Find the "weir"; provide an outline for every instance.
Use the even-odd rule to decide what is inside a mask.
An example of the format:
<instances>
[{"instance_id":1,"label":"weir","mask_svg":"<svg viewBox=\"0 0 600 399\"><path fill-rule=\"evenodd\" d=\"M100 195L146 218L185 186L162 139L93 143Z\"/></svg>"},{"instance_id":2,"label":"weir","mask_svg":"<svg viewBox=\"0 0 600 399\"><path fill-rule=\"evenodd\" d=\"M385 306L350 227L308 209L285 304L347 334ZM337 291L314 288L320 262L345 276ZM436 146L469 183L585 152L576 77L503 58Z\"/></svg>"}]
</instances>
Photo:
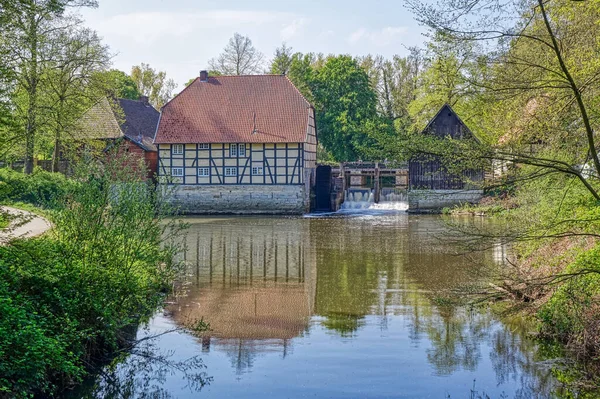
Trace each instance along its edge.
<instances>
[{"instance_id":1,"label":"weir","mask_svg":"<svg viewBox=\"0 0 600 399\"><path fill-rule=\"evenodd\" d=\"M375 204L375 198L374 189L358 188L350 188L346 190L345 199L341 206L340 210L391 210L406 211L408 208L408 197L406 191L392 188L384 188L380 189L380 195L379 202Z\"/></svg>"},{"instance_id":2,"label":"weir","mask_svg":"<svg viewBox=\"0 0 600 399\"><path fill-rule=\"evenodd\" d=\"M465 203L475 203L482 197L482 190L468 183L452 181L453 186L440 185L430 174L422 173L414 175L420 179L412 178L416 168L410 169L408 164L371 163L365 162L340 163L339 167L321 166L317 167L317 173L314 204L312 210L319 212L329 212L355 210L393 210L406 211L414 213L436 213L447 207L452 207ZM423 180L426 176L429 183L434 183L424 187Z\"/></svg>"}]
</instances>

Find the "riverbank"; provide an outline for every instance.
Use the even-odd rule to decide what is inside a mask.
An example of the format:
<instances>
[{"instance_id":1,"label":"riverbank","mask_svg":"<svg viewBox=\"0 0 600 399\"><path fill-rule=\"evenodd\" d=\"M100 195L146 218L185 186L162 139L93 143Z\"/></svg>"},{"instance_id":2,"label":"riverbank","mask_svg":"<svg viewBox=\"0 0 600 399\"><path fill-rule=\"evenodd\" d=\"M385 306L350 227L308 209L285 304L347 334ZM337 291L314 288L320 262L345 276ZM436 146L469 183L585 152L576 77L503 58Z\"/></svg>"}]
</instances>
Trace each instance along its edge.
<instances>
[{"instance_id":1,"label":"riverbank","mask_svg":"<svg viewBox=\"0 0 600 399\"><path fill-rule=\"evenodd\" d=\"M532 187L525 187L512 196L500 198L488 197L479 204L449 210L447 214L456 215L486 216L501 226L494 231L478 232L484 241L491 236L510 244L512 254L508 260L507 268L499 274L493 288L494 298L504 300L507 306L503 307L503 313L513 313L534 320L539 337L545 340L560 343L565 351L580 364L578 371L564 375L565 383L579 385L594 389L600 389L600 243L597 236L598 206L584 196L574 195L576 205L564 197L555 198L550 197L532 204ZM563 213L563 207L567 209L567 217Z\"/></svg>"},{"instance_id":2,"label":"riverbank","mask_svg":"<svg viewBox=\"0 0 600 399\"><path fill-rule=\"evenodd\" d=\"M105 363L131 344L132 334L138 324L148 319L163 302L177 271L177 263L172 260L176 247L162 241L176 233L175 223L163 223L164 211L154 193L153 187L140 181L122 180L117 169L112 173L100 173L90 169L81 177L73 180L47 173L29 176L3 171L0 175L3 201L22 201L27 197L34 206L47 205L43 212L55 226L52 234L33 238L15 238L0 248L0 335L0 398L48 397L82 382L96 365ZM33 186L39 190L30 193L24 188ZM40 186L39 181L49 182Z\"/></svg>"}]
</instances>

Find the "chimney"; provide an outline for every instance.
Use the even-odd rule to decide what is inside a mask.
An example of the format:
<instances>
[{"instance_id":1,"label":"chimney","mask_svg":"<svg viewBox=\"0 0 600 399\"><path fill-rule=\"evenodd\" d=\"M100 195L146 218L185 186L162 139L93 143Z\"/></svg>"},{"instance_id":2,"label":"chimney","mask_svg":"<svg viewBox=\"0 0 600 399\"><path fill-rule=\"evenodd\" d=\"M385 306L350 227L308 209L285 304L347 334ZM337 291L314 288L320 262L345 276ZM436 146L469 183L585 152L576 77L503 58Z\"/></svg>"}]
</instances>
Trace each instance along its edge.
<instances>
[{"instance_id":1,"label":"chimney","mask_svg":"<svg viewBox=\"0 0 600 399\"><path fill-rule=\"evenodd\" d=\"M200 71L200 81L203 82L207 82L208 80L208 71L204 70Z\"/></svg>"},{"instance_id":2,"label":"chimney","mask_svg":"<svg viewBox=\"0 0 600 399\"><path fill-rule=\"evenodd\" d=\"M139 101L143 103L143 104L148 105L149 103L149 98L150 97L141 95L140 94L138 102Z\"/></svg>"}]
</instances>

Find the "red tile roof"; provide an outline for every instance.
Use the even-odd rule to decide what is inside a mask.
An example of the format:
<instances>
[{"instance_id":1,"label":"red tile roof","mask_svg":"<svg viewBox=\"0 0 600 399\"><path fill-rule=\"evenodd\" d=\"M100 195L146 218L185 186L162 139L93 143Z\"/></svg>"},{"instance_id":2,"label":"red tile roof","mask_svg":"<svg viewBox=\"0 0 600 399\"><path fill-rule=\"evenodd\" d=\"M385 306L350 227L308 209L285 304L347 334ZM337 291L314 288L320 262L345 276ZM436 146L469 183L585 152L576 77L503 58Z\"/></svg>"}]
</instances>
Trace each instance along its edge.
<instances>
[{"instance_id":1,"label":"red tile roof","mask_svg":"<svg viewBox=\"0 0 600 399\"><path fill-rule=\"evenodd\" d=\"M249 75L247 76L221 76L209 77L207 82L203 82L198 78L161 109L161 117L154 142L158 144L165 143L265 143L306 142L308 118L311 106L286 76L278 75Z\"/></svg>"}]
</instances>

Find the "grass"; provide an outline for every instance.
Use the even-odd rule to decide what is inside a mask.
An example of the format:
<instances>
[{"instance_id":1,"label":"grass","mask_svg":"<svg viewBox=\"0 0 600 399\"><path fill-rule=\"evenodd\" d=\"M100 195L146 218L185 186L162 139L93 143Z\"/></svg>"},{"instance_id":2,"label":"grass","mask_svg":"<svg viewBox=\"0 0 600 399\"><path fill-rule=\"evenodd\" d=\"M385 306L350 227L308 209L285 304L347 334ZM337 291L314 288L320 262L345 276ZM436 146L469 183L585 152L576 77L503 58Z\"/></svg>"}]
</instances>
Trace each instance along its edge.
<instances>
[{"instance_id":1,"label":"grass","mask_svg":"<svg viewBox=\"0 0 600 399\"><path fill-rule=\"evenodd\" d=\"M11 215L8 214L4 212L0 212L0 229L4 229L8 227L12 219Z\"/></svg>"}]
</instances>

